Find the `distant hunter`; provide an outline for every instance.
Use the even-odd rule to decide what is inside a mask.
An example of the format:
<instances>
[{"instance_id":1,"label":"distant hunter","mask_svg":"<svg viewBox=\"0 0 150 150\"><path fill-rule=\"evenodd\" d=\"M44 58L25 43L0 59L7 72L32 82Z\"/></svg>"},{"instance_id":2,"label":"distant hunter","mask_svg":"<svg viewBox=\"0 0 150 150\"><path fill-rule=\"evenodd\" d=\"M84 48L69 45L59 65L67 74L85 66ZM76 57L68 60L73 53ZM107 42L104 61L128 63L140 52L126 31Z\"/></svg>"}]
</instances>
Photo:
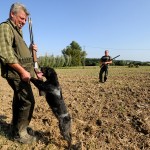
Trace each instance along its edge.
<instances>
[{"instance_id":1,"label":"distant hunter","mask_svg":"<svg viewBox=\"0 0 150 150\"><path fill-rule=\"evenodd\" d=\"M101 57L100 62L101 70L100 68L99 77L99 82L103 83L106 82L108 75L108 65L111 64L112 64L112 59L110 55L109 57L109 51L107 50L105 50L105 55Z\"/></svg>"}]
</instances>

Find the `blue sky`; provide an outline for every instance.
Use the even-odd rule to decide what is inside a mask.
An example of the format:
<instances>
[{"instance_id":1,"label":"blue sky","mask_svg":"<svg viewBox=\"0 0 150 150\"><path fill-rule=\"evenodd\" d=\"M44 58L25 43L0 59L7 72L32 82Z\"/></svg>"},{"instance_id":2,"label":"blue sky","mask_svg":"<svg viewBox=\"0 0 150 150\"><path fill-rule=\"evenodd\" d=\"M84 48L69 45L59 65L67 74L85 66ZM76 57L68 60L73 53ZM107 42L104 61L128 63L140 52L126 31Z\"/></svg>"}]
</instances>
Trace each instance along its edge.
<instances>
[{"instance_id":1,"label":"blue sky","mask_svg":"<svg viewBox=\"0 0 150 150\"><path fill-rule=\"evenodd\" d=\"M112 57L120 54L119 60L129 60L150 61L150 0L45 0L41 1L21 0L19 2L23 3L27 7L30 12L33 24L34 40L38 47L38 56L45 55L46 53L49 55L62 55L61 51L73 41L76 41L87 53L87 58L100 58L104 54L104 50L108 49ZM13 0L8 1L4 0L0 4L0 22L5 21L8 17L10 7L12 3L17 2ZM29 36L28 25L27 23L23 29L24 34L24 38L27 44L29 44Z\"/></svg>"}]
</instances>

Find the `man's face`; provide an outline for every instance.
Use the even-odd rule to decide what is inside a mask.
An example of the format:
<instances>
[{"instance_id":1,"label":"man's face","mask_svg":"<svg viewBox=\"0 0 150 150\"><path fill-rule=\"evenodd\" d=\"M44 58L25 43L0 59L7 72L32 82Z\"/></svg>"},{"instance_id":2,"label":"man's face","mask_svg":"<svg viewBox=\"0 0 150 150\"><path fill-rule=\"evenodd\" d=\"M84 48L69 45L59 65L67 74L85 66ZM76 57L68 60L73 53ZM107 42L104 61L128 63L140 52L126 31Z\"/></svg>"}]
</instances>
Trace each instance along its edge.
<instances>
[{"instance_id":1,"label":"man's face","mask_svg":"<svg viewBox=\"0 0 150 150\"><path fill-rule=\"evenodd\" d=\"M25 24L28 16L26 14L23 10L18 10L20 11L16 14L15 15L12 11L11 14L11 19L18 28L21 29Z\"/></svg>"},{"instance_id":2,"label":"man's face","mask_svg":"<svg viewBox=\"0 0 150 150\"><path fill-rule=\"evenodd\" d=\"M105 56L108 56L109 54L109 52L107 51L105 51Z\"/></svg>"}]
</instances>

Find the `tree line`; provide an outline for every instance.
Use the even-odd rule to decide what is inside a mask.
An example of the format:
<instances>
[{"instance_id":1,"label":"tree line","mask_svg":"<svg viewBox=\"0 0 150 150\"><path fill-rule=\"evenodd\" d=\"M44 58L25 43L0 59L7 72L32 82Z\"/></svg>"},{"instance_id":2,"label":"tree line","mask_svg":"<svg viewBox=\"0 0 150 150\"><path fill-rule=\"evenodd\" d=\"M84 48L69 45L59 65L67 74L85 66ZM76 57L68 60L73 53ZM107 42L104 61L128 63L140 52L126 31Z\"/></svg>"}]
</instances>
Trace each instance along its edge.
<instances>
[{"instance_id":1,"label":"tree line","mask_svg":"<svg viewBox=\"0 0 150 150\"><path fill-rule=\"evenodd\" d=\"M77 43L77 42L73 41L67 47L62 50L62 54L61 56L57 56L45 54L45 56L40 56L38 59L39 66L47 66L55 68L58 67L64 67L81 66L99 66L100 58L86 58L87 54L86 51L82 50L81 46ZM110 65L116 66L114 65L121 66L127 66L131 67L138 66L150 66L150 62L131 61L128 60L113 60L113 63Z\"/></svg>"},{"instance_id":2,"label":"tree line","mask_svg":"<svg viewBox=\"0 0 150 150\"><path fill-rule=\"evenodd\" d=\"M77 42L73 41L67 47L62 50L62 55L60 56L49 55L41 56L38 59L39 65L41 66L58 67L63 67L80 66L99 66L100 58L86 58L87 53L85 52L87 51L83 51L81 47ZM150 62L133 61L129 60L113 60L112 66L127 66L131 67L138 66L150 66Z\"/></svg>"},{"instance_id":3,"label":"tree line","mask_svg":"<svg viewBox=\"0 0 150 150\"><path fill-rule=\"evenodd\" d=\"M139 61L125 60L113 60L112 64L110 65L113 66L126 66L133 67L136 66L134 67L139 66L150 66L150 62L143 62ZM88 66L99 66L100 58L86 58L85 61L85 65Z\"/></svg>"},{"instance_id":4,"label":"tree line","mask_svg":"<svg viewBox=\"0 0 150 150\"><path fill-rule=\"evenodd\" d=\"M38 59L39 65L42 66L56 67L60 67L77 66L85 66L86 52L82 50L81 46L76 42L74 41L72 41L67 47L62 50L62 56L56 56L56 57L52 55L47 55L47 54L44 56L40 56Z\"/></svg>"},{"instance_id":5,"label":"tree line","mask_svg":"<svg viewBox=\"0 0 150 150\"><path fill-rule=\"evenodd\" d=\"M39 57L39 61L38 61L40 66L47 66L56 68L57 67L63 67L80 66L99 66L100 58L85 58L84 63L80 62L80 65L79 65L72 64L72 56L68 55L56 56L56 57L53 55L47 55ZM129 60L113 60L113 64L112 62L111 66L124 66L133 67L146 66L150 66L150 62L133 61Z\"/></svg>"}]
</instances>

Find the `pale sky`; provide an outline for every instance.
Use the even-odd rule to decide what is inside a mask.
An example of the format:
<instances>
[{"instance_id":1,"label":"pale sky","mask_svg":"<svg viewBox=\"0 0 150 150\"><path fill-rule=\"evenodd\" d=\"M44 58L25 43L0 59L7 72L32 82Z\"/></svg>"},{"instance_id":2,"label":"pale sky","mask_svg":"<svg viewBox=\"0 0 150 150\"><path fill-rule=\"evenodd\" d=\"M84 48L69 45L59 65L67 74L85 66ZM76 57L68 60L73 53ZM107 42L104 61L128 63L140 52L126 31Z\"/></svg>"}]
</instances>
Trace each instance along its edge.
<instances>
[{"instance_id":1,"label":"pale sky","mask_svg":"<svg viewBox=\"0 0 150 150\"><path fill-rule=\"evenodd\" d=\"M28 9L30 11L33 24L34 40L38 47L38 56L45 55L46 53L50 55L62 55L61 50L65 48L73 41L76 41L87 53L87 58L100 58L104 54L104 50L107 49L110 51L110 55L113 57L120 54L119 60L129 60L150 61L150 0L45 0L41 1L27 0L21 0L17 1L23 3ZM0 4L0 22L5 21L8 17L10 7L12 3L17 2L12 0L6 1L2 0ZM27 44L29 44L29 39L28 22L23 29L24 37Z\"/></svg>"}]
</instances>

